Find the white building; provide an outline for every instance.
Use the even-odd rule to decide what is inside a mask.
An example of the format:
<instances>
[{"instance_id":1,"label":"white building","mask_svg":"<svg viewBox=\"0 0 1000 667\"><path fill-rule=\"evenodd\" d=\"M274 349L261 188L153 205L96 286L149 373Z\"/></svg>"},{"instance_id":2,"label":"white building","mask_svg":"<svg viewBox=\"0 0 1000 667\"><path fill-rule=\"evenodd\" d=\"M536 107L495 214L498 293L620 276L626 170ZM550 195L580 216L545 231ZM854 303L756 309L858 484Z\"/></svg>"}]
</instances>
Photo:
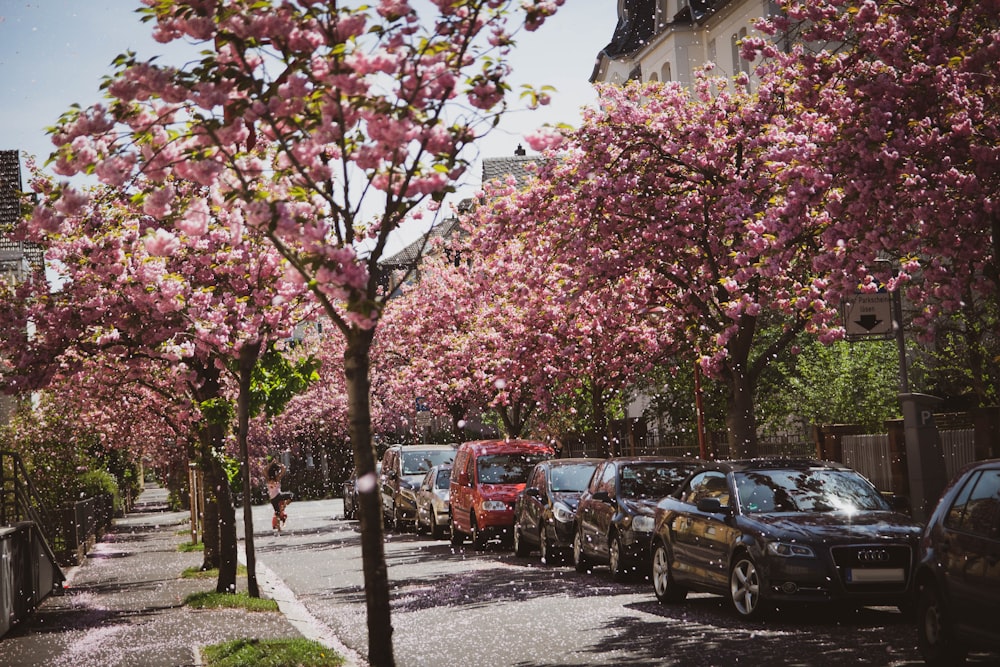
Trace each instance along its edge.
<instances>
[{"instance_id":1,"label":"white building","mask_svg":"<svg viewBox=\"0 0 1000 667\"><path fill-rule=\"evenodd\" d=\"M654 81L676 81L686 86L693 84L695 70L710 62L716 64L715 74L730 78L740 71L750 74L752 64L739 57L740 43L747 36L755 33L753 25L756 19L779 13L778 4L769 0L618 0L619 21L609 44L600 51L590 81L597 83L623 83L629 80Z\"/></svg>"}]
</instances>

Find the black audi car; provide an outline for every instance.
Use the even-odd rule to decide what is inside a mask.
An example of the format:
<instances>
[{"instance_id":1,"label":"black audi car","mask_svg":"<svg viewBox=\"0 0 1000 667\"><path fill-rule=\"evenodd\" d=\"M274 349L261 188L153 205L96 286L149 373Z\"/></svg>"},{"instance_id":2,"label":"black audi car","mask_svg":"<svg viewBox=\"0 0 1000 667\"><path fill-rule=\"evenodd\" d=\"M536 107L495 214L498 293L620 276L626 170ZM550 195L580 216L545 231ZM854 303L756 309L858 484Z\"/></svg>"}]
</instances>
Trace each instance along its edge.
<instances>
[{"instance_id":1,"label":"black audi car","mask_svg":"<svg viewBox=\"0 0 1000 667\"><path fill-rule=\"evenodd\" d=\"M681 601L689 590L727 595L739 617L757 618L773 605L785 603L841 601L858 605L908 605L921 526L899 511L863 476L842 464L812 460L779 459L714 462L696 470L676 492L658 504L652 541L652 579L655 596L661 603Z\"/></svg>"}]
</instances>

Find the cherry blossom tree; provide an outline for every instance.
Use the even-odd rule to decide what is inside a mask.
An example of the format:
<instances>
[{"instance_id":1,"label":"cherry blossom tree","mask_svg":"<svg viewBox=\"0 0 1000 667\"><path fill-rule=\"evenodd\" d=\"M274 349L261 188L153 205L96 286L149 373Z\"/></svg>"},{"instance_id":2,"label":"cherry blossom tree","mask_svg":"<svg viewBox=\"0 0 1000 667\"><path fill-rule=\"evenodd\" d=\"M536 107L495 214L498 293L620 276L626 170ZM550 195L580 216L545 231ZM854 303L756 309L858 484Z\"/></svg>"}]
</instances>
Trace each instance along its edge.
<instances>
[{"instance_id":1,"label":"cherry blossom tree","mask_svg":"<svg viewBox=\"0 0 1000 667\"><path fill-rule=\"evenodd\" d=\"M791 132L783 115L782 99L766 86L748 93L744 76L732 82L702 76L692 92L675 83L653 83L601 88L601 107L587 112L582 127L563 140L560 153L541 167L537 183L521 194L497 199L488 214L494 224L515 234L534 229L558 267L570 267L566 281L593 289L631 279L648 294L641 303L624 302L621 306L643 312L666 340L687 345L707 373L722 380L728 389L727 423L731 456L753 456L757 445L753 395L763 369L805 328L833 338L836 309L823 300L825 281L812 270L816 231L807 196L796 198L796 206L779 206L791 193L821 185L808 163L813 144L804 135ZM782 318L781 335L763 344L757 334L764 315Z\"/></svg>"},{"instance_id":2,"label":"cherry blossom tree","mask_svg":"<svg viewBox=\"0 0 1000 667\"><path fill-rule=\"evenodd\" d=\"M203 46L202 59L185 67L164 66L127 54L118 60L119 71L108 81L109 102L70 114L53 136L60 150L56 168L66 174L91 171L108 184L121 185L138 172L162 187L150 200L172 201L167 189L170 177L188 179L210 188L208 196L179 205L185 211L236 207L241 219L230 219L236 235L245 226L261 230L296 270L347 342L344 366L347 379L352 446L360 475L374 472L369 402L369 354L376 324L387 295L380 292L377 264L390 234L421 202L442 200L467 166L466 147L495 125L504 108L512 28L536 28L560 3L532 1L523 4L524 18L508 24L513 4L507 0L469 0L431 3L419 13L404 0L384 0L372 5L255 0L147 0L143 18L153 23L154 37L164 42L186 39ZM372 492L361 494L362 542L369 623L369 659L374 664L393 664L388 589L378 498Z\"/></svg>"},{"instance_id":3,"label":"cherry blossom tree","mask_svg":"<svg viewBox=\"0 0 1000 667\"><path fill-rule=\"evenodd\" d=\"M233 378L227 375L227 363L240 355L241 346L258 344L262 337L285 335L301 286L283 279L287 268L279 254L252 233L235 234L225 220L234 208L212 214L196 205L177 217L171 211L172 202L198 200L204 188L172 179L151 195L141 178L128 190L104 186L86 192L69 185L57 186L38 174L33 185L43 199L18 234L47 248L46 257L60 271L60 287L52 292L37 277L13 288L0 308L0 325L4 330L0 349L8 363L4 376L6 391L24 392L78 376L95 357L113 365L113 383L154 389L179 403L177 420L194 422L199 444L195 457L205 469L209 497L217 500L206 511L205 566L219 568L219 592L235 590L237 561L235 520L227 476L221 459L230 425ZM170 199L160 199L163 189L169 190Z\"/></svg>"},{"instance_id":4,"label":"cherry blossom tree","mask_svg":"<svg viewBox=\"0 0 1000 667\"><path fill-rule=\"evenodd\" d=\"M931 330L941 313L955 312L978 297L996 302L1000 293L1000 214L997 195L1000 184L1000 93L997 64L1000 53L1000 24L997 20L998 3L955 0L933 3L807 0L787 2L784 13L760 24L768 37L795 30L801 40L786 52L765 39L747 39L743 49L748 56L763 55L767 60L763 75L786 81L784 93L788 105L802 111L789 122L806 129L818 149L810 160L821 177L816 184L825 190L824 225L816 268L843 277L832 282L825 298L834 300L858 290L901 289L920 310L914 324Z\"/></svg>"}]
</instances>

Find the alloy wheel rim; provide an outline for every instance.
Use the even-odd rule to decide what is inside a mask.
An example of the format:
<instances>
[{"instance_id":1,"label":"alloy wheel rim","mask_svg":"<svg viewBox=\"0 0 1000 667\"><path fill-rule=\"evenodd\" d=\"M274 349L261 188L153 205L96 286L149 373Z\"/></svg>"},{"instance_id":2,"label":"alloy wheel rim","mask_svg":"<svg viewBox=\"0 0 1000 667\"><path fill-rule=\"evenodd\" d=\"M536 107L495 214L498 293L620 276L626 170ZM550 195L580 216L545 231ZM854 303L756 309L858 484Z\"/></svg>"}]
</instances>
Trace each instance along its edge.
<instances>
[{"instance_id":1,"label":"alloy wheel rim","mask_svg":"<svg viewBox=\"0 0 1000 667\"><path fill-rule=\"evenodd\" d=\"M668 566L665 552L662 547L658 547L654 553L653 564L653 583L655 592L661 596L665 593L668 583Z\"/></svg>"},{"instance_id":2,"label":"alloy wheel rim","mask_svg":"<svg viewBox=\"0 0 1000 667\"><path fill-rule=\"evenodd\" d=\"M749 615L753 613L759 602L759 582L756 570L752 562L743 559L734 567L731 584L732 601L738 612L743 615Z\"/></svg>"}]
</instances>

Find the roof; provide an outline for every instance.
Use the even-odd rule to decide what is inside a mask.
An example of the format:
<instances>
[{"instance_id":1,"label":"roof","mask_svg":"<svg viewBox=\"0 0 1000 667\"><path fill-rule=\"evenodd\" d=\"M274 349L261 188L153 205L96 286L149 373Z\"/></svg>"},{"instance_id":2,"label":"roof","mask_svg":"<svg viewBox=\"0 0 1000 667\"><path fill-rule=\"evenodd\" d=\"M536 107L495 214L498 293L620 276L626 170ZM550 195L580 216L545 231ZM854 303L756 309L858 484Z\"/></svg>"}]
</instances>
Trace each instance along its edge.
<instances>
[{"instance_id":1,"label":"roof","mask_svg":"<svg viewBox=\"0 0 1000 667\"><path fill-rule=\"evenodd\" d=\"M491 181L513 175L519 185L525 184L531 173L528 169L529 165L539 162L543 159L539 156L514 155L510 156L487 158L483 158L483 167L482 182L485 184Z\"/></svg>"},{"instance_id":2,"label":"roof","mask_svg":"<svg viewBox=\"0 0 1000 667\"><path fill-rule=\"evenodd\" d=\"M395 266L408 267L415 266L420 259L427 254L434 240L448 238L454 233L462 233L458 218L450 217L443 220L437 225L431 228L428 233L414 241L400 251L391 256L379 259L379 266Z\"/></svg>"}]
</instances>

